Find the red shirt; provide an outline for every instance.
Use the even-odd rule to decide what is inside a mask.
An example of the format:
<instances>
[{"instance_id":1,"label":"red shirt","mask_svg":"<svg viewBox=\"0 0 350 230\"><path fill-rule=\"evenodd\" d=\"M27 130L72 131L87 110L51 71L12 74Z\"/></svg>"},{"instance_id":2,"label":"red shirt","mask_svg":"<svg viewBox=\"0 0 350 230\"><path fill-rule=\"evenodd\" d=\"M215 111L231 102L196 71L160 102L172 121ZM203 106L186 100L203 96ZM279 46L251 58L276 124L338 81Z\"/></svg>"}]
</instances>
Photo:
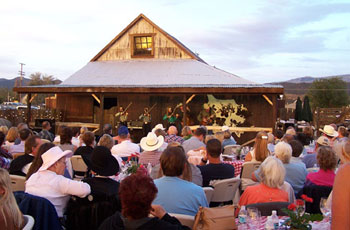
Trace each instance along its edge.
<instances>
[{"instance_id":1,"label":"red shirt","mask_svg":"<svg viewBox=\"0 0 350 230\"><path fill-rule=\"evenodd\" d=\"M276 188L272 188L267 186L262 183L258 185L252 186L248 186L245 190L240 199L239 204L240 206L245 205L257 203L278 202L288 202L289 200L288 194L286 191Z\"/></svg>"},{"instance_id":2,"label":"red shirt","mask_svg":"<svg viewBox=\"0 0 350 230\"><path fill-rule=\"evenodd\" d=\"M326 171L322 169L321 169L317 172L309 173L306 178L306 183L307 185L309 181L310 182L316 185L323 186L328 186L332 187L333 185L336 174L332 170L328 170Z\"/></svg>"}]
</instances>

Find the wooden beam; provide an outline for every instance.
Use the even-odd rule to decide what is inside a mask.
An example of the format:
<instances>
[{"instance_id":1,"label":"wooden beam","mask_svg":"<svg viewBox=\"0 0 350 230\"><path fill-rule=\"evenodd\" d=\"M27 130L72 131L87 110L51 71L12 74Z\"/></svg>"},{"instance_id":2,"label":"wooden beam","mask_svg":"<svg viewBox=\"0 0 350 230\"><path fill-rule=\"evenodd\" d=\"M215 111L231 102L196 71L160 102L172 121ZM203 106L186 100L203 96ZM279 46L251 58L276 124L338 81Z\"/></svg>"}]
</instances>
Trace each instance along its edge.
<instances>
[{"instance_id":1,"label":"wooden beam","mask_svg":"<svg viewBox=\"0 0 350 230\"><path fill-rule=\"evenodd\" d=\"M183 97L183 104L182 102L183 106L183 112L184 110L183 115L182 121L183 119L183 124L184 126L188 125L187 122L187 107L186 94L184 94ZM181 133L181 130L178 130L179 133Z\"/></svg>"},{"instance_id":2,"label":"wooden beam","mask_svg":"<svg viewBox=\"0 0 350 230\"><path fill-rule=\"evenodd\" d=\"M31 120L31 93L28 93L27 96L27 121L28 127Z\"/></svg>"},{"instance_id":3,"label":"wooden beam","mask_svg":"<svg viewBox=\"0 0 350 230\"><path fill-rule=\"evenodd\" d=\"M264 127L229 127L229 130L232 132L260 132L258 131L272 132L273 129L272 128ZM206 126L206 127L208 130L217 131L221 131L222 126ZM190 126L191 129L194 130L200 127L199 125L193 125L195 126Z\"/></svg>"},{"instance_id":4,"label":"wooden beam","mask_svg":"<svg viewBox=\"0 0 350 230\"><path fill-rule=\"evenodd\" d=\"M35 98L38 94L34 94L32 98L30 99L30 103L32 103Z\"/></svg>"},{"instance_id":5,"label":"wooden beam","mask_svg":"<svg viewBox=\"0 0 350 230\"><path fill-rule=\"evenodd\" d=\"M264 94L262 95L267 102L272 106L273 106L273 102Z\"/></svg>"},{"instance_id":6,"label":"wooden beam","mask_svg":"<svg viewBox=\"0 0 350 230\"><path fill-rule=\"evenodd\" d=\"M95 94L91 94L94 99L100 104L100 100Z\"/></svg>"},{"instance_id":7,"label":"wooden beam","mask_svg":"<svg viewBox=\"0 0 350 230\"><path fill-rule=\"evenodd\" d=\"M99 121L100 125L100 132L102 135L104 123L104 94L101 93L100 96L100 123Z\"/></svg>"}]
</instances>

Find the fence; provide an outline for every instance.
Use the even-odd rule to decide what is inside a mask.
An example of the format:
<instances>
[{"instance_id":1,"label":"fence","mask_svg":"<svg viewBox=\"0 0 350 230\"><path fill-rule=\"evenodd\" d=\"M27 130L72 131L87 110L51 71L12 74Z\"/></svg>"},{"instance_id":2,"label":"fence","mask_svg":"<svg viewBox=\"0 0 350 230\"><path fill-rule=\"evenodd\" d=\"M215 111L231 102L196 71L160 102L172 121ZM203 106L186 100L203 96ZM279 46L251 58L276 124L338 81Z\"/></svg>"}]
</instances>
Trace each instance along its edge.
<instances>
[{"instance_id":1,"label":"fence","mask_svg":"<svg viewBox=\"0 0 350 230\"><path fill-rule=\"evenodd\" d=\"M317 130L325 125L331 124L334 123L334 124L345 123L347 119L350 119L350 108L348 107L334 108L321 108L317 107L313 114L313 116L314 124Z\"/></svg>"},{"instance_id":2,"label":"fence","mask_svg":"<svg viewBox=\"0 0 350 230\"><path fill-rule=\"evenodd\" d=\"M27 109L21 109L17 110L10 109L6 110L0 110L0 118L3 118L8 120L14 125L15 125L22 122L27 124ZM40 109L36 110L32 109L31 112L31 121L35 121L35 119L54 119L57 121L63 121L63 113L54 109Z\"/></svg>"}]
</instances>

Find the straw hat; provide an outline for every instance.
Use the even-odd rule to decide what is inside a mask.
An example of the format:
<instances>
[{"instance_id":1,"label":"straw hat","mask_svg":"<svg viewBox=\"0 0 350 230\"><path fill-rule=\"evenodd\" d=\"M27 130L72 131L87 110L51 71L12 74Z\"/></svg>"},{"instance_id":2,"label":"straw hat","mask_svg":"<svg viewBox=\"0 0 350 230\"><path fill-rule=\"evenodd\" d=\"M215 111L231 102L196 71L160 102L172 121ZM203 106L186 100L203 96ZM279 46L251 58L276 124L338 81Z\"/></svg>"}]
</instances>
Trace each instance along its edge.
<instances>
[{"instance_id":1,"label":"straw hat","mask_svg":"<svg viewBox=\"0 0 350 230\"><path fill-rule=\"evenodd\" d=\"M320 136L317 140L317 142L319 145L326 146L330 146L330 142L328 138L324 136Z\"/></svg>"},{"instance_id":2,"label":"straw hat","mask_svg":"<svg viewBox=\"0 0 350 230\"><path fill-rule=\"evenodd\" d=\"M41 157L43 161L43 163L41 167L40 167L38 171L42 171L46 170L60 159L63 157L71 157L73 154L74 153L70 150L62 151L62 150L59 146L55 146L57 147L54 147L45 152Z\"/></svg>"},{"instance_id":3,"label":"straw hat","mask_svg":"<svg viewBox=\"0 0 350 230\"><path fill-rule=\"evenodd\" d=\"M319 131L320 131L328 136L335 137L337 137L338 136L338 132L336 131L335 130L333 126L329 125L325 125L323 129L319 129Z\"/></svg>"},{"instance_id":4,"label":"straw hat","mask_svg":"<svg viewBox=\"0 0 350 230\"><path fill-rule=\"evenodd\" d=\"M157 129L160 129L165 130L165 129L162 124L157 124L152 130L153 134Z\"/></svg>"},{"instance_id":5,"label":"straw hat","mask_svg":"<svg viewBox=\"0 0 350 230\"><path fill-rule=\"evenodd\" d=\"M162 146L164 142L164 137L160 135L160 136L157 137L155 133L151 132L149 132L147 136L141 139L140 144L141 148L145 150L146 151L152 151L156 150Z\"/></svg>"},{"instance_id":6,"label":"straw hat","mask_svg":"<svg viewBox=\"0 0 350 230\"><path fill-rule=\"evenodd\" d=\"M225 125L226 126L222 126L221 131L225 132L223 131L229 131L229 127Z\"/></svg>"}]
</instances>

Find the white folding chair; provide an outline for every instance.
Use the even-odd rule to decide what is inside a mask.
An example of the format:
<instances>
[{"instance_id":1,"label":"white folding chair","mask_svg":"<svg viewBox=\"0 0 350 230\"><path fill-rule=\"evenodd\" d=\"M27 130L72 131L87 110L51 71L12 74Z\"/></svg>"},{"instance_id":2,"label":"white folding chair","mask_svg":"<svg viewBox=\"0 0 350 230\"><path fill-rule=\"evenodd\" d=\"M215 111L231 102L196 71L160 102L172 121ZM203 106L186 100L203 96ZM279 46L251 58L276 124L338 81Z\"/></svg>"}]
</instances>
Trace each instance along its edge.
<instances>
[{"instance_id":1,"label":"white folding chair","mask_svg":"<svg viewBox=\"0 0 350 230\"><path fill-rule=\"evenodd\" d=\"M229 178L231 179L228 179L218 180L211 184L214 188L214 191L211 200L211 202L222 202L233 201L235 195L239 187L241 180L238 178Z\"/></svg>"},{"instance_id":2,"label":"white folding chair","mask_svg":"<svg viewBox=\"0 0 350 230\"><path fill-rule=\"evenodd\" d=\"M228 155L235 155L236 153L236 149L240 147L240 145L228 145L224 147L223 154Z\"/></svg>"},{"instance_id":3,"label":"white folding chair","mask_svg":"<svg viewBox=\"0 0 350 230\"><path fill-rule=\"evenodd\" d=\"M24 226L22 230L32 230L33 227L35 223L35 221L33 217L29 215L23 215L25 222L26 220L26 225Z\"/></svg>"},{"instance_id":4,"label":"white folding chair","mask_svg":"<svg viewBox=\"0 0 350 230\"><path fill-rule=\"evenodd\" d=\"M169 215L174 217L179 220L181 224L188 227L192 229L194 224L195 218L195 216L186 215L182 214L169 213Z\"/></svg>"},{"instance_id":5,"label":"white folding chair","mask_svg":"<svg viewBox=\"0 0 350 230\"><path fill-rule=\"evenodd\" d=\"M256 170L258 169L261 164L261 162L245 162L242 166L241 174L240 177L242 181L241 186L241 191L244 191L247 186L249 186L257 184L259 182L254 182L252 179L252 173Z\"/></svg>"},{"instance_id":6,"label":"white folding chair","mask_svg":"<svg viewBox=\"0 0 350 230\"><path fill-rule=\"evenodd\" d=\"M10 175L11 183L11 185L13 192L18 191L25 191L25 184L26 178L23 176L14 175Z\"/></svg>"},{"instance_id":7,"label":"white folding chair","mask_svg":"<svg viewBox=\"0 0 350 230\"><path fill-rule=\"evenodd\" d=\"M75 155L71 157L71 162L73 171L76 172L83 172L83 173L87 172L88 168L84 161L83 162L82 156L78 155ZM82 176L77 176L75 177L79 178Z\"/></svg>"},{"instance_id":8,"label":"white folding chair","mask_svg":"<svg viewBox=\"0 0 350 230\"><path fill-rule=\"evenodd\" d=\"M203 187L203 189L207 198L208 204L210 204L214 191L215 190L211 187Z\"/></svg>"}]
</instances>

